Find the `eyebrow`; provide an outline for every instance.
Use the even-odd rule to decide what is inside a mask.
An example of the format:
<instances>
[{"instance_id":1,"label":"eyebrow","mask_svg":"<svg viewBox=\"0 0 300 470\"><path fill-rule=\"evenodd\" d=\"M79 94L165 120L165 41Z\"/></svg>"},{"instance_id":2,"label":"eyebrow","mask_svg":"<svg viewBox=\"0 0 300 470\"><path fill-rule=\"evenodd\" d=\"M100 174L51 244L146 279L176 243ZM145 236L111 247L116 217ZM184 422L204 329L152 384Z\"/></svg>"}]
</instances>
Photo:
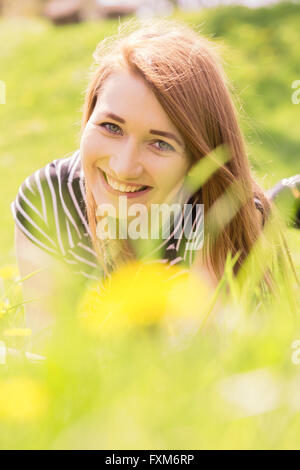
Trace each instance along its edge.
<instances>
[{"instance_id":1,"label":"eyebrow","mask_svg":"<svg viewBox=\"0 0 300 470\"><path fill-rule=\"evenodd\" d=\"M119 122L124 124L125 123L127 122L124 119L117 115L116 114L107 112L108 113L103 113L105 117L109 117Z\"/></svg>"},{"instance_id":2,"label":"eyebrow","mask_svg":"<svg viewBox=\"0 0 300 470\"><path fill-rule=\"evenodd\" d=\"M184 144L178 139L176 135L170 132L151 129L150 129L149 133L152 134L166 137L172 139L178 143L182 148L184 148ZM123 118L113 113L107 112L105 113L103 113L105 117L108 117L123 124L127 123L126 122Z\"/></svg>"}]
</instances>

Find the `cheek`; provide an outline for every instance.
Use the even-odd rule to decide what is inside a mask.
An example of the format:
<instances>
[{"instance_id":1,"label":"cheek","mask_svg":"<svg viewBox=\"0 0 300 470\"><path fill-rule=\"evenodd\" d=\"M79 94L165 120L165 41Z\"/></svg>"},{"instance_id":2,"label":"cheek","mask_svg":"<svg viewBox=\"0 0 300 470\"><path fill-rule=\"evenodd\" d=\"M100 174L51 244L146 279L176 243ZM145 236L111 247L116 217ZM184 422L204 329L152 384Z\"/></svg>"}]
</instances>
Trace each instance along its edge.
<instances>
[{"instance_id":1,"label":"cheek","mask_svg":"<svg viewBox=\"0 0 300 470\"><path fill-rule=\"evenodd\" d=\"M89 132L85 130L82 136L80 143L80 147L82 162L84 167L88 165L94 154L95 145L94 140L92 136Z\"/></svg>"},{"instance_id":2,"label":"cheek","mask_svg":"<svg viewBox=\"0 0 300 470\"><path fill-rule=\"evenodd\" d=\"M147 171L151 172L153 178L156 182L157 186L162 190L170 190L178 184L183 180L188 170L188 166L181 157L178 157L159 164L154 165Z\"/></svg>"},{"instance_id":3,"label":"cheek","mask_svg":"<svg viewBox=\"0 0 300 470\"><path fill-rule=\"evenodd\" d=\"M96 131L89 127L87 127L82 135L80 146L82 161L85 168L90 167L100 158L105 156L103 149L103 140L99 134Z\"/></svg>"}]
</instances>

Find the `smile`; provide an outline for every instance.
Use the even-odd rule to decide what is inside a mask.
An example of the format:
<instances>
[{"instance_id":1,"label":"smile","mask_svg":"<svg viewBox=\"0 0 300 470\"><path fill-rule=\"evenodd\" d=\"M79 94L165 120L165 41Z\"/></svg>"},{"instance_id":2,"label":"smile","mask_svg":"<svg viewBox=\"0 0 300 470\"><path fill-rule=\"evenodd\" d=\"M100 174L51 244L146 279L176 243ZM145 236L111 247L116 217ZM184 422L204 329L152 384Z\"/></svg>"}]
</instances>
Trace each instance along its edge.
<instances>
[{"instance_id":1,"label":"smile","mask_svg":"<svg viewBox=\"0 0 300 470\"><path fill-rule=\"evenodd\" d=\"M138 185L130 183L122 183L118 181L112 177L108 175L103 171L99 169L102 181L106 189L110 192L114 194L120 195L124 195L128 197L137 197L151 190L153 188L150 186L142 185Z\"/></svg>"}]
</instances>

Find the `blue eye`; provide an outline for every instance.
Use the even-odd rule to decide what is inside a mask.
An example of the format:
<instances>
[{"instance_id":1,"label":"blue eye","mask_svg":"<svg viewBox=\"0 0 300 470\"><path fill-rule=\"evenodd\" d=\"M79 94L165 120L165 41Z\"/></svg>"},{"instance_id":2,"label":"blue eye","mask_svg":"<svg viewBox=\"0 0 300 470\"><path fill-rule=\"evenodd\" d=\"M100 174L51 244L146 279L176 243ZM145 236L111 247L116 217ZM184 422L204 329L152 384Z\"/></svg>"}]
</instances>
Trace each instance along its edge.
<instances>
[{"instance_id":1,"label":"blue eye","mask_svg":"<svg viewBox=\"0 0 300 470\"><path fill-rule=\"evenodd\" d=\"M115 134L119 133L117 131L122 129L117 125L112 123L106 122L103 123L99 125L103 127L107 130L107 131L111 133Z\"/></svg>"},{"instance_id":2,"label":"blue eye","mask_svg":"<svg viewBox=\"0 0 300 470\"><path fill-rule=\"evenodd\" d=\"M162 140L157 140L156 143L158 143L162 145L163 146L157 147L160 149L158 150L167 151L175 151L174 147L173 147L169 144L166 142Z\"/></svg>"}]
</instances>

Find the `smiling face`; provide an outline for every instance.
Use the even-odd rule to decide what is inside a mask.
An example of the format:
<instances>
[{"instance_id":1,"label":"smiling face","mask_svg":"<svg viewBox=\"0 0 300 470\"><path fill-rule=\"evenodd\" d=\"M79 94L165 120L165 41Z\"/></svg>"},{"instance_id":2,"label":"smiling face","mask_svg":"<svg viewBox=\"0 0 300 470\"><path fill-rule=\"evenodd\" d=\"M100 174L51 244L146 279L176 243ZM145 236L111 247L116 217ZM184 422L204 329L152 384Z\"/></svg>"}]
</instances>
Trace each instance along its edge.
<instances>
[{"instance_id":1,"label":"smiling face","mask_svg":"<svg viewBox=\"0 0 300 470\"><path fill-rule=\"evenodd\" d=\"M85 178L97 205L110 203L117 209L120 196L126 196L128 207L132 203L140 203L149 208L151 203L159 204L172 198L178 191L190 166L190 161L182 137L167 115L154 94L143 78L123 69L114 72L105 80L97 100L95 107L82 135L80 147Z\"/></svg>"}]
</instances>

